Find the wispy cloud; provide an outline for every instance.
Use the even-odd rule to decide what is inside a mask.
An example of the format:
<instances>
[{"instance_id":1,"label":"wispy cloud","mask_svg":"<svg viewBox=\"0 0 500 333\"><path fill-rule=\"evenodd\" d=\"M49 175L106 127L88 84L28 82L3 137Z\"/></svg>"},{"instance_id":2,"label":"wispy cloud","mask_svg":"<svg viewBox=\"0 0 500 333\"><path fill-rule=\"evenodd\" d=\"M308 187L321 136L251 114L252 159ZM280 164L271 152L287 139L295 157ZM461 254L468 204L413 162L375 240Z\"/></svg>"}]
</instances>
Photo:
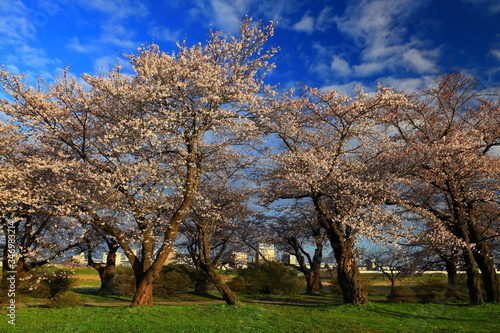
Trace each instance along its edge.
<instances>
[{"instance_id":1,"label":"wispy cloud","mask_svg":"<svg viewBox=\"0 0 500 333\"><path fill-rule=\"evenodd\" d=\"M485 12L486 14L490 15L494 15L498 13L500 13L500 2L497 0L461 0L466 3L471 4L477 8L478 9Z\"/></svg>"},{"instance_id":2,"label":"wispy cloud","mask_svg":"<svg viewBox=\"0 0 500 333\"><path fill-rule=\"evenodd\" d=\"M359 49L359 57L360 63L352 65L353 75L361 77L379 74L387 70L395 70L399 68L420 73L429 73L436 69L435 63L440 54L439 47L429 48L424 41L420 41L414 36L410 36L406 28L406 23L408 19L421 5L425 5L429 1L393 0L365 0L349 4L343 15L334 17L339 30L348 38L348 43L352 44L353 48Z\"/></svg>"},{"instance_id":3,"label":"wispy cloud","mask_svg":"<svg viewBox=\"0 0 500 333\"><path fill-rule=\"evenodd\" d=\"M491 55L498 60L500 60L500 49L494 49L490 51Z\"/></svg>"},{"instance_id":4,"label":"wispy cloud","mask_svg":"<svg viewBox=\"0 0 500 333\"><path fill-rule=\"evenodd\" d=\"M275 0L271 1L251 0L195 0L195 7L190 10L191 16L199 20L200 17L204 17L208 24L214 25L217 29L221 29L226 32L237 33L242 17L247 14L253 17L265 20L271 20L278 21L297 4L295 1L285 0Z\"/></svg>"},{"instance_id":5,"label":"wispy cloud","mask_svg":"<svg viewBox=\"0 0 500 333\"><path fill-rule=\"evenodd\" d=\"M153 26L149 31L151 35L155 40L167 42L173 42L179 38L181 36L181 32L178 30L173 30L167 27L163 26Z\"/></svg>"}]
</instances>

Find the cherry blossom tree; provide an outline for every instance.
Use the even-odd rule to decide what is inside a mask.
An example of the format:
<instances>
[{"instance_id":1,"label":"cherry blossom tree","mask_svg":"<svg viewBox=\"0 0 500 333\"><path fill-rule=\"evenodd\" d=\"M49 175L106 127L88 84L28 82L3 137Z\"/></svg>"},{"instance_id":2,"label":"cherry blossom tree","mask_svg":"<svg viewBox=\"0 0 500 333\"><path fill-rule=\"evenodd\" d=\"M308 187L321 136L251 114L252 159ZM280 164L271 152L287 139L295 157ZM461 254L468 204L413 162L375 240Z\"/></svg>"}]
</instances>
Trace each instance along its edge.
<instances>
[{"instance_id":1,"label":"cherry blossom tree","mask_svg":"<svg viewBox=\"0 0 500 333\"><path fill-rule=\"evenodd\" d=\"M322 92L318 89L307 88L298 96L292 91L272 100L269 107L274 111L259 123L269 131L271 139L281 143L281 147L268 157L275 163L266 174L265 178L270 196L276 199L309 199L315 208L318 223L324 228L334 252L338 267L338 278L345 303L364 304L367 300L355 258L355 243L358 235L374 237L387 225L396 222L390 211L383 209L382 204L388 195L387 190L391 177L385 170L374 163L384 145L385 139L377 130L375 116L379 109L389 105L393 106L406 103L405 97L381 86L372 98L358 88L355 97L344 96L335 91Z\"/></svg>"},{"instance_id":2,"label":"cherry blossom tree","mask_svg":"<svg viewBox=\"0 0 500 333\"><path fill-rule=\"evenodd\" d=\"M3 250L3 277L6 271L16 271L18 276L22 276L31 270L49 263L80 245L81 230L78 223L73 219L60 215L54 206L51 198L44 193L48 183L54 181L54 173L46 167L48 162L35 156L41 152L40 147L23 132L19 125L3 119L0 122L0 223L5 241L1 246ZM50 152L44 152L45 158L50 160Z\"/></svg>"},{"instance_id":3,"label":"cherry blossom tree","mask_svg":"<svg viewBox=\"0 0 500 333\"><path fill-rule=\"evenodd\" d=\"M53 172L58 175L57 182L51 186L60 203L58 208L62 214L73 216L97 226L119 244L133 267L136 279L137 291L132 301L132 305L152 305L153 280L157 277L172 248L180 225L189 212L198 192L200 181L206 167L205 157L217 151L253 139L255 127L248 117L260 94L271 88L262 83L267 70L274 67L268 61L275 52L274 48L265 51L262 47L273 33L273 24L254 23L248 16L241 24L238 37L211 31L208 41L190 47L186 42L178 43L178 52L164 53L154 44L139 49L138 54L128 56L133 70L133 74L126 74L119 65L109 72L97 76L83 75L84 84L65 71L52 85L41 80L36 88L23 82L23 78L2 70L0 77L4 90L13 96L13 101L2 103L2 111L30 130L40 143L56 152L56 159L50 163Z\"/></svg>"},{"instance_id":4,"label":"cherry blossom tree","mask_svg":"<svg viewBox=\"0 0 500 333\"><path fill-rule=\"evenodd\" d=\"M381 117L386 123L392 135L392 150L387 156L387 165L402 178L394 184L399 194L396 203L422 217L426 220L436 242L441 243L443 238L448 239L450 246L460 246L465 261L471 302L475 304L482 304L481 277L486 293L486 302L496 302L500 300L499 282L495 270L492 253L488 242L498 236L499 183L500 158L494 152L494 147L500 146L500 109L497 97L487 96L480 91L474 79L456 72L445 74L438 78L432 87L410 97L410 103L405 107L389 109Z\"/></svg>"}]
</instances>

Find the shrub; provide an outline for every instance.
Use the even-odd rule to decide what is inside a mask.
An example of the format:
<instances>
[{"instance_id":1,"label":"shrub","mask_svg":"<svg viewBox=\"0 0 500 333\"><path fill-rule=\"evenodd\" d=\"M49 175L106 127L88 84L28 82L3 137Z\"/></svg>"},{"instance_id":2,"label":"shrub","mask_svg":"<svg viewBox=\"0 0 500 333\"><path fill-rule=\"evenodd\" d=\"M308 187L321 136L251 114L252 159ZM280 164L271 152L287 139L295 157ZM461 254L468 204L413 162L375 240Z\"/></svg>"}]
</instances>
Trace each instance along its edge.
<instances>
[{"instance_id":1,"label":"shrub","mask_svg":"<svg viewBox=\"0 0 500 333\"><path fill-rule=\"evenodd\" d=\"M193 290L199 274L197 270L187 265L175 264L169 264L163 268L159 277L154 282L153 292L155 296L162 297L167 297L175 293L184 292L189 292Z\"/></svg>"},{"instance_id":2,"label":"shrub","mask_svg":"<svg viewBox=\"0 0 500 333\"><path fill-rule=\"evenodd\" d=\"M415 296L409 287L405 286L401 286L394 288L394 289L387 297L390 303L414 303L418 300L415 297Z\"/></svg>"},{"instance_id":3,"label":"shrub","mask_svg":"<svg viewBox=\"0 0 500 333\"><path fill-rule=\"evenodd\" d=\"M71 293L61 292L63 293L59 293L49 300L48 306L52 308L56 308L73 307L81 305L82 303L81 297L79 295Z\"/></svg>"},{"instance_id":4,"label":"shrub","mask_svg":"<svg viewBox=\"0 0 500 333\"><path fill-rule=\"evenodd\" d=\"M464 284L460 284L454 287L448 284L447 281L439 279L428 278L421 281L420 280L418 284L415 288L416 296L419 302L426 303L438 303L457 302L461 302L468 301L468 294Z\"/></svg>"},{"instance_id":5,"label":"shrub","mask_svg":"<svg viewBox=\"0 0 500 333\"><path fill-rule=\"evenodd\" d=\"M20 279L20 285L19 290L21 293L30 294L33 296L48 298L53 298L60 293L68 291L74 287L77 281L74 270L58 269L53 270L51 269L39 269L28 272L24 277Z\"/></svg>"},{"instance_id":6,"label":"shrub","mask_svg":"<svg viewBox=\"0 0 500 333\"><path fill-rule=\"evenodd\" d=\"M136 285L134 272L132 268L128 267L118 266L116 270L114 281L115 287L119 294L124 295L134 295L136 290Z\"/></svg>"},{"instance_id":7,"label":"shrub","mask_svg":"<svg viewBox=\"0 0 500 333\"><path fill-rule=\"evenodd\" d=\"M297 271L292 268L288 267L281 263L275 262L252 263L248 268L241 270L235 278L227 284L234 292L253 293L276 294L286 294L299 293L303 291L305 283L298 275Z\"/></svg>"}]
</instances>

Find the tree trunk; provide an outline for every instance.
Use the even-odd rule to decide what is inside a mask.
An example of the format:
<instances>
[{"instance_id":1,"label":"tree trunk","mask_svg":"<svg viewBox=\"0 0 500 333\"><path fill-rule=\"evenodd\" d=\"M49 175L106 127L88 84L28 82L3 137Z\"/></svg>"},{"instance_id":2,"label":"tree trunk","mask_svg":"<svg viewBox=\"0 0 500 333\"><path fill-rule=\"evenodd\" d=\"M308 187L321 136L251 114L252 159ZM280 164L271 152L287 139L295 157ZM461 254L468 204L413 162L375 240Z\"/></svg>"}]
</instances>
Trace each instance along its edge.
<instances>
[{"instance_id":1,"label":"tree trunk","mask_svg":"<svg viewBox=\"0 0 500 333\"><path fill-rule=\"evenodd\" d=\"M292 248L297 259L298 263L298 270L303 273L306 281L306 293L311 294L314 292L322 292L322 285L320 277L320 271L321 267L322 257L323 241L317 241L313 257L311 260L310 255L305 252L298 241L295 237L291 237L286 241ZM304 254L306 255L309 262L309 269L307 266L305 261Z\"/></svg>"},{"instance_id":2,"label":"tree trunk","mask_svg":"<svg viewBox=\"0 0 500 333\"><path fill-rule=\"evenodd\" d=\"M141 277L138 278L136 273L136 292L133 297L131 305L148 306L153 306L153 282L154 278L150 272L147 272L150 274L145 274Z\"/></svg>"},{"instance_id":3,"label":"tree trunk","mask_svg":"<svg viewBox=\"0 0 500 333\"><path fill-rule=\"evenodd\" d=\"M391 292L390 290L391 295L393 295L395 291L395 283L396 279L390 279L391 287Z\"/></svg>"},{"instance_id":4,"label":"tree trunk","mask_svg":"<svg viewBox=\"0 0 500 333\"><path fill-rule=\"evenodd\" d=\"M112 295L117 293L116 289L114 285L114 280L116 269L116 254L119 248L118 244L117 242L106 239L108 246L109 251L107 256L106 263L102 264L94 262L93 257L93 249L89 240L87 240L88 252L88 265L93 268L97 270L100 278L101 284L100 288L97 294L100 295Z\"/></svg>"},{"instance_id":5,"label":"tree trunk","mask_svg":"<svg viewBox=\"0 0 500 333\"><path fill-rule=\"evenodd\" d=\"M106 265L102 265L102 267L98 269L97 268L101 282L101 285L99 290L97 294L100 295L113 295L117 293L114 283L115 271L116 270L114 265L112 266Z\"/></svg>"},{"instance_id":6,"label":"tree trunk","mask_svg":"<svg viewBox=\"0 0 500 333\"><path fill-rule=\"evenodd\" d=\"M484 252L480 250L479 252L475 251L474 253L474 257L481 272L482 281L486 292L486 302L492 303L496 303L500 302L500 285L498 277L496 271L493 259L488 252ZM484 251L488 251L485 248Z\"/></svg>"},{"instance_id":7,"label":"tree trunk","mask_svg":"<svg viewBox=\"0 0 500 333\"><path fill-rule=\"evenodd\" d=\"M308 294L312 294L316 292L322 293L323 289L322 288L322 284L321 282L319 269L315 271L311 271L307 274L305 274L306 280L306 293Z\"/></svg>"},{"instance_id":8,"label":"tree trunk","mask_svg":"<svg viewBox=\"0 0 500 333\"><path fill-rule=\"evenodd\" d=\"M353 304L365 304L367 301L366 293L362 282L360 273L354 257L354 251L352 241L348 240L345 240L333 249L338 265L338 281L343 293L343 297L344 303Z\"/></svg>"},{"instance_id":9,"label":"tree trunk","mask_svg":"<svg viewBox=\"0 0 500 333\"><path fill-rule=\"evenodd\" d=\"M486 292L486 302L495 303L500 302L500 282L497 275L492 253L488 247L481 232L477 228L473 220L469 227L471 235L471 241L476 244L476 248L474 250L474 258L481 273L484 288Z\"/></svg>"},{"instance_id":10,"label":"tree trunk","mask_svg":"<svg viewBox=\"0 0 500 333\"><path fill-rule=\"evenodd\" d=\"M214 285L220 293L223 298L228 305L237 305L237 298L233 291L224 283L211 264L201 263L201 267L207 274Z\"/></svg>"},{"instance_id":11,"label":"tree trunk","mask_svg":"<svg viewBox=\"0 0 500 333\"><path fill-rule=\"evenodd\" d=\"M195 282L194 290L195 292L206 293L210 290L210 279L205 272L201 268L197 268L197 276Z\"/></svg>"},{"instance_id":12,"label":"tree trunk","mask_svg":"<svg viewBox=\"0 0 500 333\"><path fill-rule=\"evenodd\" d=\"M457 278L457 270L456 261L452 258L448 258L444 256L441 256L445 263L445 267L447 274L447 280L449 285L454 288L456 287L458 283Z\"/></svg>"},{"instance_id":13,"label":"tree trunk","mask_svg":"<svg viewBox=\"0 0 500 333\"><path fill-rule=\"evenodd\" d=\"M475 305L479 305L484 303L481 286L481 280L480 273L477 267L472 251L469 249L464 249L464 260L466 264L467 283L468 287L470 300L471 304Z\"/></svg>"},{"instance_id":14,"label":"tree trunk","mask_svg":"<svg viewBox=\"0 0 500 333\"><path fill-rule=\"evenodd\" d=\"M313 199L318 216L318 221L322 227L326 229L327 236L331 244L338 266L338 279L339 285L342 290L344 303L351 304L365 304L367 301L367 296L362 282L361 277L355 258L353 239L351 237L351 231L348 226L344 227L341 222L332 218L325 205L321 200L319 196L314 196Z\"/></svg>"}]
</instances>

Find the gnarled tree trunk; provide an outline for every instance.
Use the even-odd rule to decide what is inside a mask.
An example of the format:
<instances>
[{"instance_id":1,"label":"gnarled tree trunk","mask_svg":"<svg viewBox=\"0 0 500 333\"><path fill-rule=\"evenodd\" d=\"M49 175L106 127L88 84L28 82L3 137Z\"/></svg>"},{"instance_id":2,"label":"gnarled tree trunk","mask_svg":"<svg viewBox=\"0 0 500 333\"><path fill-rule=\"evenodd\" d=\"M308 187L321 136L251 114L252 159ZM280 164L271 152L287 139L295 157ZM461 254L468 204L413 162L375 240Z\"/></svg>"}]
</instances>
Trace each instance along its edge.
<instances>
[{"instance_id":1,"label":"gnarled tree trunk","mask_svg":"<svg viewBox=\"0 0 500 333\"><path fill-rule=\"evenodd\" d=\"M355 258L354 240L351 236L351 231L349 226L344 226L340 221L335 221L329 213L319 196L314 196L313 201L315 205L318 216L318 221L321 226L326 229L327 236L331 244L338 266L338 282L343 294L344 303L353 304L364 304L368 301L359 270Z\"/></svg>"}]
</instances>

